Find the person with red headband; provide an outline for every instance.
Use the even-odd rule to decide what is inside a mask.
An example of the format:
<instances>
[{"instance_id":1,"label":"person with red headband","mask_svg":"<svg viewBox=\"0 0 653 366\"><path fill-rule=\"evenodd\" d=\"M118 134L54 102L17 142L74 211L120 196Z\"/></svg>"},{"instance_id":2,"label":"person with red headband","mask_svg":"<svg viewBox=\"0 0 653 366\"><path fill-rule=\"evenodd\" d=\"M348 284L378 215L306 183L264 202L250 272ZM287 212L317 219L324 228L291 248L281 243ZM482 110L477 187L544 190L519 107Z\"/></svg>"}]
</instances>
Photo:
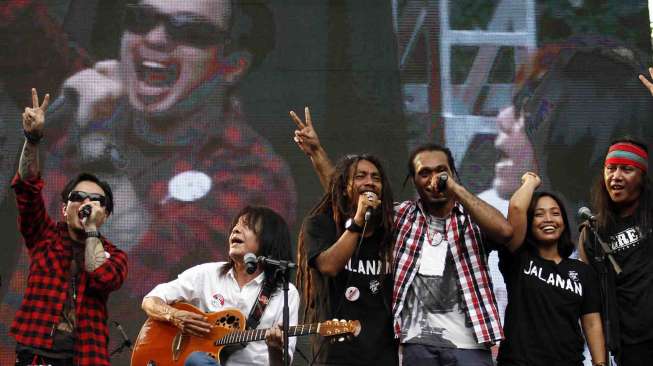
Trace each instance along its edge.
<instances>
[{"instance_id":1,"label":"person with red headband","mask_svg":"<svg viewBox=\"0 0 653 366\"><path fill-rule=\"evenodd\" d=\"M640 365L653 358L653 309L653 238L651 234L653 218L653 204L652 185L647 173L649 164L648 149L645 144L635 140L626 138L615 141L610 146L605 157L603 172L592 193L593 206L596 213L595 225L597 236L607 244L605 248L597 245L593 234L582 235L579 248L581 258L595 267L599 273L605 273L603 294L605 298L603 312L607 320L606 334L619 366Z\"/></svg>"}]
</instances>

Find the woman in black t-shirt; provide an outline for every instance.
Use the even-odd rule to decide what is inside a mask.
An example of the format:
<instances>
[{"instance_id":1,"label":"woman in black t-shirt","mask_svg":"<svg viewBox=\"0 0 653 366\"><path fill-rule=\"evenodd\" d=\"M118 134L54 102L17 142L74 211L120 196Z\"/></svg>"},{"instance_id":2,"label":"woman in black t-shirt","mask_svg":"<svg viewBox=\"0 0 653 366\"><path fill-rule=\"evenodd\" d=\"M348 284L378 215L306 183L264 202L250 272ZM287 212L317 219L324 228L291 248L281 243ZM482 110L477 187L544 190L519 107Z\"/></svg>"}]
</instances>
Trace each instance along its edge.
<instances>
[{"instance_id":1,"label":"woman in black t-shirt","mask_svg":"<svg viewBox=\"0 0 653 366\"><path fill-rule=\"evenodd\" d=\"M568 258L574 248L565 209L560 199L551 193L534 192L541 182L536 174L528 172L522 178L522 186L511 196L508 217L514 231L514 237L500 253L500 269L505 279L508 295L504 329L506 339L501 343L497 362L501 366L523 365L534 366L540 365L579 366L583 364L584 335L587 340L594 365L605 365L605 348L600 313L598 282L592 268L577 260Z\"/></svg>"}]
</instances>

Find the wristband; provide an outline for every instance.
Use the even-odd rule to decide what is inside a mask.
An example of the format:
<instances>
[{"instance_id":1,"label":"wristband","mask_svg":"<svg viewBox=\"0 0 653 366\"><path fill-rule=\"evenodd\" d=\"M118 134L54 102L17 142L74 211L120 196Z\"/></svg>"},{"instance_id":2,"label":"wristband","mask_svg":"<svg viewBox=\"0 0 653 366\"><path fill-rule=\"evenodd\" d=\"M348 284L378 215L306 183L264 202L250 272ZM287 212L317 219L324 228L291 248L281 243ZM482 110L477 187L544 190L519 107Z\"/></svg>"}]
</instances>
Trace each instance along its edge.
<instances>
[{"instance_id":1,"label":"wristband","mask_svg":"<svg viewBox=\"0 0 653 366\"><path fill-rule=\"evenodd\" d=\"M91 237L100 238L100 234L99 231L86 231L86 237L89 238Z\"/></svg>"},{"instance_id":2,"label":"wristband","mask_svg":"<svg viewBox=\"0 0 653 366\"><path fill-rule=\"evenodd\" d=\"M43 134L37 135L39 134L32 133L25 130L23 130L26 140L32 144L36 144L40 142L42 140L43 136Z\"/></svg>"}]
</instances>

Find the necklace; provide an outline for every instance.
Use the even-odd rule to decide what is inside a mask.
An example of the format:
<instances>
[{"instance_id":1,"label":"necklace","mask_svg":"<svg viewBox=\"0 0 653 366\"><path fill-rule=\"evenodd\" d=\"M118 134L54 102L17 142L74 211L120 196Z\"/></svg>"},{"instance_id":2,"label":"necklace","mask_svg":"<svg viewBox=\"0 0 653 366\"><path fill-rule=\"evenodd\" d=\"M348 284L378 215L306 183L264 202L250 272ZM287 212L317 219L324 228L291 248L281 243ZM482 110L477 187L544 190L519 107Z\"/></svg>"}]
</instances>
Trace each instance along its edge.
<instances>
[{"instance_id":1,"label":"necklace","mask_svg":"<svg viewBox=\"0 0 653 366\"><path fill-rule=\"evenodd\" d=\"M437 225L432 222L432 216L428 215L426 231L426 235L430 245L433 246L437 246L441 244L443 242L444 236L440 231L438 231ZM433 226L434 228L434 233L432 238L430 234L432 226ZM444 225L443 223L443 228L447 229L445 227L446 225L446 219ZM446 231L445 232L446 235Z\"/></svg>"}]
</instances>

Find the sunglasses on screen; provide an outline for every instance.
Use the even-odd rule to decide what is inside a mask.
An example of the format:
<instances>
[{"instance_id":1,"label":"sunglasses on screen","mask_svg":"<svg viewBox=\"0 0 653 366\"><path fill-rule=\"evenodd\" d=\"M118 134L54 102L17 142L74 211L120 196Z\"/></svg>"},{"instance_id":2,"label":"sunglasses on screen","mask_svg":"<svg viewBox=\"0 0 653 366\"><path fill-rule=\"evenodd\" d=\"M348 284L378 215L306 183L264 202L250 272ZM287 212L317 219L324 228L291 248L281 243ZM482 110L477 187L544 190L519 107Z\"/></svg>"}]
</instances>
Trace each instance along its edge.
<instances>
[{"instance_id":1,"label":"sunglasses on screen","mask_svg":"<svg viewBox=\"0 0 653 366\"><path fill-rule=\"evenodd\" d=\"M106 203L106 197L103 195L95 193L89 193L81 191L71 191L67 199L72 202L82 202L88 198L91 201L97 201L103 208Z\"/></svg>"},{"instance_id":2,"label":"sunglasses on screen","mask_svg":"<svg viewBox=\"0 0 653 366\"><path fill-rule=\"evenodd\" d=\"M132 4L126 6L125 21L125 29L132 33L143 35L149 32L160 24L163 23L166 32L171 39L177 42L187 45L199 48L204 48L221 44L225 44L228 40L228 34L207 19L193 14L184 13L170 14L163 14L159 12L152 6L141 4Z\"/></svg>"}]
</instances>

